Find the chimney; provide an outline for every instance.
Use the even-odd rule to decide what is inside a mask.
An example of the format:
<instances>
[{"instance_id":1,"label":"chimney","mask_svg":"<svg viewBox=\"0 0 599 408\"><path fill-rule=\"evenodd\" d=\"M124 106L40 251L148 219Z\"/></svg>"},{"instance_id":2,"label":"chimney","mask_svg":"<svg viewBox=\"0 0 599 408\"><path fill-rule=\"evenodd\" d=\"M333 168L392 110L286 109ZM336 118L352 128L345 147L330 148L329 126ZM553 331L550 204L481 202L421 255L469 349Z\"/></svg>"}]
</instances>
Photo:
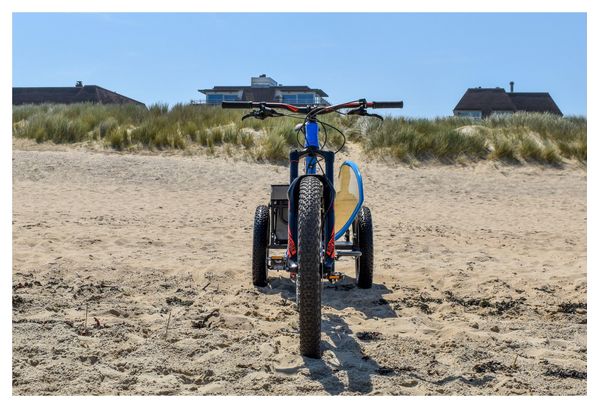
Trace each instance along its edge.
<instances>
[{"instance_id":1,"label":"chimney","mask_svg":"<svg viewBox=\"0 0 599 408\"><path fill-rule=\"evenodd\" d=\"M75 87L79 88L83 87L82 81L76 81L76 83Z\"/></svg>"},{"instance_id":2,"label":"chimney","mask_svg":"<svg viewBox=\"0 0 599 408\"><path fill-rule=\"evenodd\" d=\"M514 81L510 81L510 93L513 93L514 91Z\"/></svg>"}]
</instances>

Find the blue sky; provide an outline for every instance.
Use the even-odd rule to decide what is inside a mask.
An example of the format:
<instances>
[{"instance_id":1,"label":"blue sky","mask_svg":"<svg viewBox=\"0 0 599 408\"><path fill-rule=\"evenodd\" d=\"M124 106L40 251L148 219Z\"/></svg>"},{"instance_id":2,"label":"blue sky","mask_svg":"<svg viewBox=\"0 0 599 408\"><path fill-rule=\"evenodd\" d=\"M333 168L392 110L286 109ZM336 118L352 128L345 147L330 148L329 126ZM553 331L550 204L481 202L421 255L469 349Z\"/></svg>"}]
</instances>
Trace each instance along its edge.
<instances>
[{"instance_id":1,"label":"blue sky","mask_svg":"<svg viewBox=\"0 0 599 408\"><path fill-rule=\"evenodd\" d=\"M307 85L322 89L329 94L332 103L365 97L370 100L404 100L406 106L400 114L416 117L449 116L467 87L509 87L509 80L515 81L516 91L548 91L565 114L586 115L587 82L586 31L586 15L581 13L491 13L279 14L142 13L138 14L66 13L15 13L13 17L13 86L72 86L77 80L102 86L146 103L161 102L172 104L201 98L196 89L222 85L249 85L250 77L265 73L284 85Z\"/></svg>"}]
</instances>

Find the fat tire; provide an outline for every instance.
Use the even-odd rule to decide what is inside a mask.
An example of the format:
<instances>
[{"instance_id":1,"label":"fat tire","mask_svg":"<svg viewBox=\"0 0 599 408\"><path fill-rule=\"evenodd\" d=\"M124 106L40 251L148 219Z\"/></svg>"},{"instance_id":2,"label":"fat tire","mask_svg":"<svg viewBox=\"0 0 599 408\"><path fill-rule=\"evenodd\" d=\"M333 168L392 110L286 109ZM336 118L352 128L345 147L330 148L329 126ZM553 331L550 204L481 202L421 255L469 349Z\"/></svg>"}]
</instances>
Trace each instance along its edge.
<instances>
[{"instance_id":1,"label":"fat tire","mask_svg":"<svg viewBox=\"0 0 599 408\"><path fill-rule=\"evenodd\" d=\"M356 284L358 288L364 289L368 289L372 287L373 280L374 258L373 226L371 213L368 207L363 206L358 214L357 221L359 248L362 254L356 261Z\"/></svg>"},{"instance_id":2,"label":"fat tire","mask_svg":"<svg viewBox=\"0 0 599 408\"><path fill-rule=\"evenodd\" d=\"M256 209L254 220L253 237L252 271L252 278L254 286L263 287L267 286L267 256L268 244L269 222L269 211L268 207L264 205L260 205Z\"/></svg>"},{"instance_id":3,"label":"fat tire","mask_svg":"<svg viewBox=\"0 0 599 408\"><path fill-rule=\"evenodd\" d=\"M303 356L320 359L321 322L321 257L322 227L321 210L323 191L322 185L319 179L311 175L302 179L300 183L298 211L298 244L297 248L298 257L297 298L299 310L300 352Z\"/></svg>"}]
</instances>

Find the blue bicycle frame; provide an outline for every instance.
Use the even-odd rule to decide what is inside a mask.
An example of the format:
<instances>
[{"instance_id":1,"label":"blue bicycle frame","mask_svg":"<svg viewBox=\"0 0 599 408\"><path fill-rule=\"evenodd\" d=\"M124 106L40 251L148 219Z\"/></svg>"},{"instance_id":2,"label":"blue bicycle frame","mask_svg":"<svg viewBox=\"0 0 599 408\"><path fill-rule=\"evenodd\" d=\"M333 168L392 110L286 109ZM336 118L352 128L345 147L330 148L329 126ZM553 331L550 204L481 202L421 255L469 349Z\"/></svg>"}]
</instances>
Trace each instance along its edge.
<instances>
[{"instance_id":1,"label":"blue bicycle frame","mask_svg":"<svg viewBox=\"0 0 599 408\"><path fill-rule=\"evenodd\" d=\"M318 124L316 121L308 121L305 126L305 140L304 147L308 148L312 148L319 149L319 145ZM306 158L305 169L305 174L316 174L317 158L313 156L309 156L311 157Z\"/></svg>"},{"instance_id":2,"label":"blue bicycle frame","mask_svg":"<svg viewBox=\"0 0 599 408\"><path fill-rule=\"evenodd\" d=\"M289 201L288 220L289 233L287 248L288 258L294 262L296 257L297 229L297 204L299 197L299 187L301 179L306 176L317 176L323 184L324 216L323 234L324 264L324 276L334 272L335 242L334 224L335 226L334 203L335 194L334 185L334 162L335 152L320 150L318 133L319 133L317 120L307 119L305 126L305 138L304 149L300 151L296 150L291 151L289 156L290 162L290 184L288 192ZM318 156L324 158L325 166L323 175L317 174ZM299 162L305 155L305 171L303 175L299 175Z\"/></svg>"}]
</instances>

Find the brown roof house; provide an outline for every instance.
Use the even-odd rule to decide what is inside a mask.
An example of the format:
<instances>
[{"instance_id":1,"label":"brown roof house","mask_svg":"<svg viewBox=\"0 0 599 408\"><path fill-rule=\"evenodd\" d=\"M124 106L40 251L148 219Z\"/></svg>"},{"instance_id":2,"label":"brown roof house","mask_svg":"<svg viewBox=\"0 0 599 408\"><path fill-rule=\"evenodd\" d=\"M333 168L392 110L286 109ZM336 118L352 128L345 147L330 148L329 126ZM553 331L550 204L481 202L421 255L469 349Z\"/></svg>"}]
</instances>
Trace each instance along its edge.
<instances>
[{"instance_id":1,"label":"brown roof house","mask_svg":"<svg viewBox=\"0 0 599 408\"><path fill-rule=\"evenodd\" d=\"M326 106L330 104L325 98L329 96L322 90L303 85L293 86L284 86L278 83L272 78L263 74L257 77L252 77L250 86L215 86L210 89L203 89L197 90L206 96L206 104L219 104L224 101L244 101L267 102L280 102L295 105L321 105Z\"/></svg>"},{"instance_id":2,"label":"brown roof house","mask_svg":"<svg viewBox=\"0 0 599 408\"><path fill-rule=\"evenodd\" d=\"M563 114L548 92L514 92L513 88L514 83L510 81L510 92L506 92L504 88L469 88L455 107L453 112L455 116L462 116L478 118L484 118L494 114L511 114L517 112L528 112L549 113L562 116Z\"/></svg>"},{"instance_id":3,"label":"brown roof house","mask_svg":"<svg viewBox=\"0 0 599 408\"><path fill-rule=\"evenodd\" d=\"M34 104L52 103L57 104L89 103L108 104L133 104L145 106L143 103L128 97L119 94L96 85L84 85L78 80L74 87L13 87L13 105Z\"/></svg>"}]
</instances>

